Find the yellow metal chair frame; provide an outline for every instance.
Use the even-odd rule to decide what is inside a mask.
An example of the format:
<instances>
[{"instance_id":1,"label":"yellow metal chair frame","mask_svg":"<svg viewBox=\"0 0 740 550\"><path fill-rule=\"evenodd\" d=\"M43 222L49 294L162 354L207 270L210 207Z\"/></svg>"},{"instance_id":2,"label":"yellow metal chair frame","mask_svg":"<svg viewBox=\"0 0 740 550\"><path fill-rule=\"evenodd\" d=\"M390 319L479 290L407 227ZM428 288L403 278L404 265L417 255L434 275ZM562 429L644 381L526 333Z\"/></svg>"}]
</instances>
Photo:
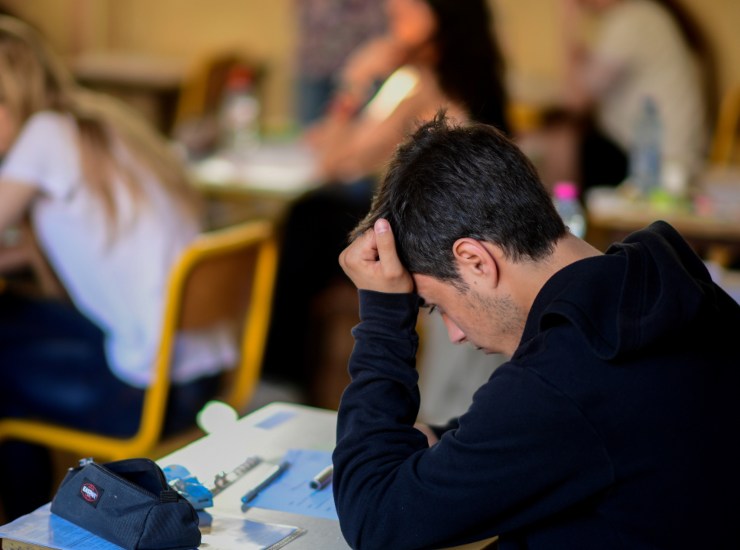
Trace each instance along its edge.
<instances>
[{"instance_id":1,"label":"yellow metal chair frame","mask_svg":"<svg viewBox=\"0 0 740 550\"><path fill-rule=\"evenodd\" d=\"M712 142L711 154L710 158L713 165L724 166L731 164L737 148L738 136L740 132L740 85L736 85L727 91L720 105L719 115Z\"/></svg>"},{"instance_id":2,"label":"yellow metal chair frame","mask_svg":"<svg viewBox=\"0 0 740 550\"><path fill-rule=\"evenodd\" d=\"M267 333L277 258L276 243L271 222L256 221L201 235L185 250L172 270L168 284L162 336L154 368L154 380L146 390L139 429L132 437L124 438L107 436L31 419L0 419L0 439L19 439L86 456L110 460L138 456L159 456L158 448L167 449L162 437L170 383L170 371L176 337L180 330L204 328L227 319L235 319L242 325L238 330L239 360L234 369L225 373L224 393L218 397L238 410L243 410L249 401L258 381Z\"/></svg>"}]
</instances>

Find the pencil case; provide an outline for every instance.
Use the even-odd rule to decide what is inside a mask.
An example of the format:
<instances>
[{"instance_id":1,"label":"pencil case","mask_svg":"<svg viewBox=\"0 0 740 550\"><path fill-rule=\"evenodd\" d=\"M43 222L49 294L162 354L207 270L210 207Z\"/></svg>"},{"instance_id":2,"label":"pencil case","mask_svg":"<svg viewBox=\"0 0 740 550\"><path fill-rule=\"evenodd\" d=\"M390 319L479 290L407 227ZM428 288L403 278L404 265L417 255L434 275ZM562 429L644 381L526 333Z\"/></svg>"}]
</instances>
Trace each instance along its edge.
<instances>
[{"instance_id":1,"label":"pencil case","mask_svg":"<svg viewBox=\"0 0 740 550\"><path fill-rule=\"evenodd\" d=\"M192 549L198 547L201 541L197 515L192 505L167 483L164 473L154 461L144 458L135 458L101 464L88 461L78 467L70 469L61 483L52 501L51 512L125 549L138 550Z\"/></svg>"}]
</instances>

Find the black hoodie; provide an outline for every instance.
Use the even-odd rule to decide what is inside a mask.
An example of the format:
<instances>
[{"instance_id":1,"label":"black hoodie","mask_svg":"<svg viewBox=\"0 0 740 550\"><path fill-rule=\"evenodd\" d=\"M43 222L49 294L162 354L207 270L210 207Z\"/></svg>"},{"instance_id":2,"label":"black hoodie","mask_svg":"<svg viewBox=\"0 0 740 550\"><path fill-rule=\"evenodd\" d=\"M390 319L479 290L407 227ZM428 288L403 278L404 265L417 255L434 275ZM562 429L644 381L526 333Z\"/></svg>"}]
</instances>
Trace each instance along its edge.
<instances>
[{"instance_id":1,"label":"black hoodie","mask_svg":"<svg viewBox=\"0 0 740 550\"><path fill-rule=\"evenodd\" d=\"M432 449L413 425L420 405L414 361L417 343L414 329L419 297L360 291L361 322L354 330L356 345L350 363L351 382L340 405L334 479L334 492L342 530L351 545L358 548L418 548L454 545L498 534L501 549L736 548L740 539L740 386L740 307L712 282L701 261L669 225L659 222L615 245L603 256L581 260L556 273L539 292L527 321L522 340L511 361L500 367L476 394L470 408Z\"/></svg>"}]
</instances>

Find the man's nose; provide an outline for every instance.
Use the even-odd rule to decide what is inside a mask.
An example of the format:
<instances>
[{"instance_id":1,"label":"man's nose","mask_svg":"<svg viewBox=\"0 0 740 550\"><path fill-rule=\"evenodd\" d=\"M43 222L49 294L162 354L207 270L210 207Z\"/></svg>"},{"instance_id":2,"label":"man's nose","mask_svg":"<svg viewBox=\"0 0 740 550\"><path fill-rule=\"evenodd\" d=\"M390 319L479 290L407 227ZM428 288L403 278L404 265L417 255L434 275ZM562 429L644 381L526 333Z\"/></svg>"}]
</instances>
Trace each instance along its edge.
<instances>
[{"instance_id":1,"label":"man's nose","mask_svg":"<svg viewBox=\"0 0 740 550\"><path fill-rule=\"evenodd\" d=\"M446 316L443 315L443 320L447 330L450 341L454 344L460 344L466 342L466 337L463 331L451 320Z\"/></svg>"}]
</instances>

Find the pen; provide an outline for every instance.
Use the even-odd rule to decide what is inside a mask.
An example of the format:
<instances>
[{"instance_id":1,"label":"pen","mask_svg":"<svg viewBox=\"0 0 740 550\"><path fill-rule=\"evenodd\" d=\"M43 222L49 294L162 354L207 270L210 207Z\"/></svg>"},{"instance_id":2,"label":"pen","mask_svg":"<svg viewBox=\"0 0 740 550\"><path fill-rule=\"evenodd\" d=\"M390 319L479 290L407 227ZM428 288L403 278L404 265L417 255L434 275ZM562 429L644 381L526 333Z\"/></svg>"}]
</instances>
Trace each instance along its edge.
<instances>
[{"instance_id":1,"label":"pen","mask_svg":"<svg viewBox=\"0 0 740 550\"><path fill-rule=\"evenodd\" d=\"M284 461L279 464L275 465L269 475L255 487L249 490L242 498L242 502L246 504L252 500L263 490L268 486L276 479L289 467L289 462Z\"/></svg>"},{"instance_id":2,"label":"pen","mask_svg":"<svg viewBox=\"0 0 740 550\"><path fill-rule=\"evenodd\" d=\"M309 483L310 488L316 490L321 490L326 486L332 481L333 471L333 465L329 465L316 475L312 479Z\"/></svg>"}]
</instances>

